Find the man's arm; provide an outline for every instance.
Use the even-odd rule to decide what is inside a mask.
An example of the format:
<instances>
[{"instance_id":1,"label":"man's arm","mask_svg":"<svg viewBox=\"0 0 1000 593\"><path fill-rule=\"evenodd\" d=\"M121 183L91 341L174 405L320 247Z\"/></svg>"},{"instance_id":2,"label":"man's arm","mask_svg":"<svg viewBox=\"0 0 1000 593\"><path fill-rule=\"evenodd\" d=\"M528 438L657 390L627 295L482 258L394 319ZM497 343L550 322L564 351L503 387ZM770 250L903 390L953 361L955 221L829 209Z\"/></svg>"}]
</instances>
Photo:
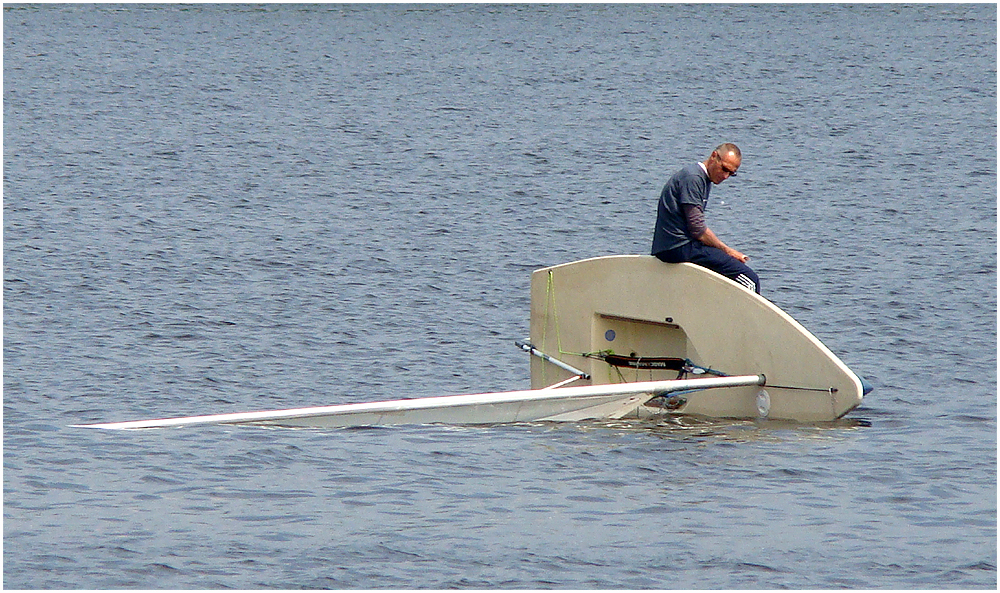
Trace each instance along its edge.
<instances>
[{"instance_id":1,"label":"man's arm","mask_svg":"<svg viewBox=\"0 0 1000 593\"><path fill-rule=\"evenodd\" d=\"M717 248L723 251L728 255L742 262L746 262L750 258L742 253L729 247L724 243L706 226L703 211L699 207L685 203L684 210L687 221L689 233L696 239L707 246Z\"/></svg>"},{"instance_id":2,"label":"man's arm","mask_svg":"<svg viewBox=\"0 0 1000 593\"><path fill-rule=\"evenodd\" d=\"M750 258L737 250L731 248L724 243L716 236L712 230L706 227L704 232L700 235L696 237L700 242L708 246L720 249L730 256L744 263Z\"/></svg>"}]
</instances>

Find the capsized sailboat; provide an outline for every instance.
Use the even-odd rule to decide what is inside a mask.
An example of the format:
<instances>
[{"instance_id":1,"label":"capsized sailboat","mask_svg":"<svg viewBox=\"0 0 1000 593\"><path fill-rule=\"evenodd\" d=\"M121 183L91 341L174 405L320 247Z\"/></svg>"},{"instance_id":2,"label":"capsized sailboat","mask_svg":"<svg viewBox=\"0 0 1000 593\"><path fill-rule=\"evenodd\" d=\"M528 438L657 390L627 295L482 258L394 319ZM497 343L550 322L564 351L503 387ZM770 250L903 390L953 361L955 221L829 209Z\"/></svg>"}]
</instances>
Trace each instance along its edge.
<instances>
[{"instance_id":1,"label":"capsized sailboat","mask_svg":"<svg viewBox=\"0 0 1000 593\"><path fill-rule=\"evenodd\" d=\"M279 410L78 425L86 428L135 429L217 424L257 424L296 427L338 427L403 424L488 424L541 421L573 421L653 417L665 414L734 418L776 418L801 421L829 421L841 417L860 403L867 389L861 380L809 332L766 299L723 277L691 264L665 264L649 256L611 256L580 261L535 271L532 276L530 342L518 345L531 354L531 390L445 396Z\"/></svg>"}]
</instances>

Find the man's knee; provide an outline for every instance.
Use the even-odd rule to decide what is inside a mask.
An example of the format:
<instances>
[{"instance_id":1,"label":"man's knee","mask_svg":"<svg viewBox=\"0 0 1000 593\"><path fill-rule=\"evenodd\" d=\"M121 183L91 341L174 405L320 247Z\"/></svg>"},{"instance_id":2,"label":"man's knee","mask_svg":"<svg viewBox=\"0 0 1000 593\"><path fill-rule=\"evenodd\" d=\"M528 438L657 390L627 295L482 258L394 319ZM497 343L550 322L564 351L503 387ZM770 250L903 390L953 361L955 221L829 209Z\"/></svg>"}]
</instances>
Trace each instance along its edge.
<instances>
[{"instance_id":1,"label":"man's knee","mask_svg":"<svg viewBox=\"0 0 1000 593\"><path fill-rule=\"evenodd\" d=\"M737 275L733 280L746 287L750 290L760 295L760 286L759 279L756 274L751 271L748 273L744 272Z\"/></svg>"}]
</instances>

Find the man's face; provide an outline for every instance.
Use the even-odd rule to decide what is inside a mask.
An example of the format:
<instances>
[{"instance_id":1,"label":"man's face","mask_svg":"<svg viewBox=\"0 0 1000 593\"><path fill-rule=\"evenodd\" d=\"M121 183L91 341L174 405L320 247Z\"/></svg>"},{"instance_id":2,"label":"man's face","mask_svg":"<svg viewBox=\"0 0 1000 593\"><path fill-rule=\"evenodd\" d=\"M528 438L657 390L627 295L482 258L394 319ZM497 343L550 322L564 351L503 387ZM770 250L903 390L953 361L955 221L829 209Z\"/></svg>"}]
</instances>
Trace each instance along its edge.
<instances>
[{"instance_id":1,"label":"man's face","mask_svg":"<svg viewBox=\"0 0 1000 593\"><path fill-rule=\"evenodd\" d=\"M731 152L726 152L722 154L714 150L706 167L708 171L710 180L715 184L719 184L730 177L735 175L741 163L741 159Z\"/></svg>"}]
</instances>

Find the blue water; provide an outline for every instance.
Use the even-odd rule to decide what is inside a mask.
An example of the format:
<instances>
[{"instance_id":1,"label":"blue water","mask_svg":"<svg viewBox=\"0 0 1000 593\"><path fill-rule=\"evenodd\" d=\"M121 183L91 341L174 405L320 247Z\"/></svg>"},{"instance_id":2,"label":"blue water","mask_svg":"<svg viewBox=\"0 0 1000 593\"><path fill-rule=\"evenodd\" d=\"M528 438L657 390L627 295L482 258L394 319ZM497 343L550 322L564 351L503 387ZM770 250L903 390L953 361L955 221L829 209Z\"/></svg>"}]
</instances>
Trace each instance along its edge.
<instances>
[{"instance_id":1,"label":"blue water","mask_svg":"<svg viewBox=\"0 0 1000 593\"><path fill-rule=\"evenodd\" d=\"M780 588L995 589L997 584L996 5L642 5L565 6L4 5L4 588ZM738 143L745 154L739 176L714 189L707 222L725 241L751 256L766 295L815 334L876 389L843 425L819 426L745 422L304 430L222 427L117 433L69 428L76 423L255 410L526 388L529 360L512 343L527 336L531 270L600 254L647 253L659 190L669 175L724 140Z\"/></svg>"}]
</instances>

